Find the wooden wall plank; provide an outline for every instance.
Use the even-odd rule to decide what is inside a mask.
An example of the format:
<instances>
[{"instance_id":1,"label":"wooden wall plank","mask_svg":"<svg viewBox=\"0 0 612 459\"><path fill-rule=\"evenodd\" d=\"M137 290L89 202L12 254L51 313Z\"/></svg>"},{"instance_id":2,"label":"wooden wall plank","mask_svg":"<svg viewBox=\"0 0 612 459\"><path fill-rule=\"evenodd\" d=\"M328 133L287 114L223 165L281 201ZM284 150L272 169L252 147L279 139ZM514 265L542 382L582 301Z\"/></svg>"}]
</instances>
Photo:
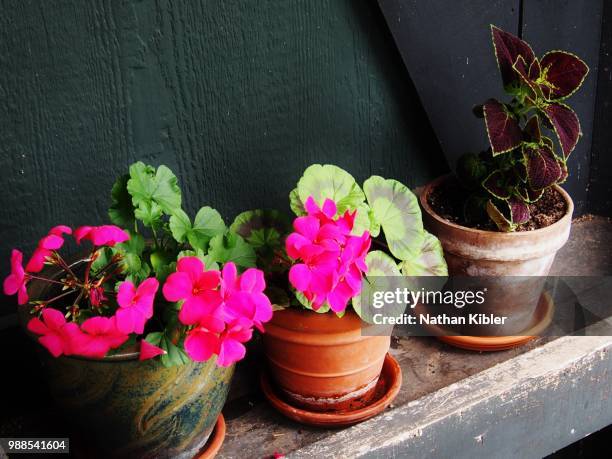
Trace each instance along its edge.
<instances>
[{"instance_id":1,"label":"wooden wall plank","mask_svg":"<svg viewBox=\"0 0 612 459\"><path fill-rule=\"evenodd\" d=\"M288 210L288 194L306 166L314 162L330 162L346 168L361 180L374 173L396 178L414 187L447 170L442 155L376 3L365 0L273 0L246 2L237 0L155 1L46 2L5 0L0 5L0 160L0 228L0 276L7 274L9 249L16 246L28 250L52 224L104 223L113 178L136 159L167 164L179 173L187 208L192 212L204 203L218 208L227 219L251 207L276 207Z\"/></svg>"}]
</instances>

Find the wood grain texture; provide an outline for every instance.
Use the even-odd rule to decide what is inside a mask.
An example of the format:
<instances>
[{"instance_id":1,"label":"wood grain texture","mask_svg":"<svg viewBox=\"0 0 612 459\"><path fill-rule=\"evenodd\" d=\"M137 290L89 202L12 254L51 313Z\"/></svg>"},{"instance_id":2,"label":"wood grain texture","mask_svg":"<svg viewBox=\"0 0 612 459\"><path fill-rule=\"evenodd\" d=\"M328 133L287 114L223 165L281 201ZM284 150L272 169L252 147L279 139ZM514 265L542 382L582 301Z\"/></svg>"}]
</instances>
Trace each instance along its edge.
<instances>
[{"instance_id":1,"label":"wood grain texture","mask_svg":"<svg viewBox=\"0 0 612 459\"><path fill-rule=\"evenodd\" d=\"M116 175L124 172L135 159L167 165L176 171L184 191L185 206L191 213L204 204L218 208L229 221L239 212L254 207L288 208L288 194L306 166L314 162L336 163L352 172L361 181L373 172L398 179L412 186L421 184L448 169L376 4L366 0L171 1L59 1L51 2L4 0L0 4L0 134L0 165L1 225L0 260L6 260L11 246L28 250L52 224L97 224L105 222L110 189ZM1 262L0 275L7 273L7 262Z\"/></svg>"},{"instance_id":2,"label":"wood grain texture","mask_svg":"<svg viewBox=\"0 0 612 459\"><path fill-rule=\"evenodd\" d=\"M539 1L523 1L522 37L532 45L536 55L540 56L550 50L559 49L571 52L581 57L590 66L590 72L581 89L566 102L575 110L579 117L583 135L568 161L569 177L563 187L569 191L574 201L576 214L580 215L588 210L587 202L590 177L594 175L590 169L593 134L593 125L598 76L601 27L603 0L539 0ZM594 201L605 200L604 196L592 197Z\"/></svg>"}]
</instances>

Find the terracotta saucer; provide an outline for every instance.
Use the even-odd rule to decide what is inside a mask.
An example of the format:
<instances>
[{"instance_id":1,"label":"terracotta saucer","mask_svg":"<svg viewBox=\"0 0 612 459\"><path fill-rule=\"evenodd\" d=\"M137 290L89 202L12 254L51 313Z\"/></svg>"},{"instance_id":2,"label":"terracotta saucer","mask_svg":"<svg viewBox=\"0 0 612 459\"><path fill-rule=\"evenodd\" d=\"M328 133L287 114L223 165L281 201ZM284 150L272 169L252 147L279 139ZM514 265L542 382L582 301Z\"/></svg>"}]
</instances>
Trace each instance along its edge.
<instances>
[{"instance_id":1,"label":"terracotta saucer","mask_svg":"<svg viewBox=\"0 0 612 459\"><path fill-rule=\"evenodd\" d=\"M540 298L538 305L535 312L536 316L536 324L524 332L522 336L493 336L487 337L450 335L444 336L440 335L436 337L441 341L459 348L475 351L499 351L511 349L524 344L532 340L541 335L544 330L549 326L552 320L554 309L554 304L550 295L545 291Z\"/></svg>"},{"instance_id":2,"label":"terracotta saucer","mask_svg":"<svg viewBox=\"0 0 612 459\"><path fill-rule=\"evenodd\" d=\"M398 394L402 381L402 371L396 359L387 353L379 380L376 387L374 399L367 406L354 410L339 412L315 412L295 407L283 400L278 390L270 379L267 371L262 371L260 377L260 384L265 396L274 408L289 418L301 423L321 427L342 427L352 425L368 419L378 414L388 407Z\"/></svg>"},{"instance_id":3,"label":"terracotta saucer","mask_svg":"<svg viewBox=\"0 0 612 459\"><path fill-rule=\"evenodd\" d=\"M219 451L224 441L226 433L226 426L223 414L221 413L218 418L212 433L207 442L203 448L194 459L210 459L214 458Z\"/></svg>"}]
</instances>

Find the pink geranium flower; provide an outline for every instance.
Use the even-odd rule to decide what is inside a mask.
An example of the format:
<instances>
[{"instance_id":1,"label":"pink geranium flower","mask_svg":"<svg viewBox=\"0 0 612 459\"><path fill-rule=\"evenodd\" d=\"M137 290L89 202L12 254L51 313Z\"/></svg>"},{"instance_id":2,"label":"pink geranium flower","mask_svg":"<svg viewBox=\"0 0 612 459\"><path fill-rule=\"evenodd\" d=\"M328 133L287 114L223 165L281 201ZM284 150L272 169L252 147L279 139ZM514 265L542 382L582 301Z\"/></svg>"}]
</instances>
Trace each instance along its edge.
<instances>
[{"instance_id":1,"label":"pink geranium flower","mask_svg":"<svg viewBox=\"0 0 612 459\"><path fill-rule=\"evenodd\" d=\"M212 316L201 317L200 323L196 327L189 331L185 340L184 345L185 351L192 360L197 361L206 361L211 358L213 354L219 354L220 340L218 334L224 330L224 323L220 318Z\"/></svg>"},{"instance_id":2,"label":"pink geranium flower","mask_svg":"<svg viewBox=\"0 0 612 459\"><path fill-rule=\"evenodd\" d=\"M67 323L65 317L60 311L51 308L47 308L42 311L42 320L36 317L31 319L28 323L27 328L29 331L38 335L43 335L37 340L55 357L62 355L70 355L74 353L74 346L79 340L81 333L77 324L71 322Z\"/></svg>"},{"instance_id":3,"label":"pink geranium flower","mask_svg":"<svg viewBox=\"0 0 612 459\"><path fill-rule=\"evenodd\" d=\"M245 318L249 320L261 331L263 331L263 323L268 322L272 317L272 307L270 301L267 296L263 293L266 286L263 271L252 268L247 269L241 276L238 276L236 267L234 263L230 262L223 266L221 284L221 294L223 298L224 306L223 311L227 320L234 320L240 318Z\"/></svg>"},{"instance_id":4,"label":"pink geranium flower","mask_svg":"<svg viewBox=\"0 0 612 459\"><path fill-rule=\"evenodd\" d=\"M153 316L153 304L159 285L157 279L151 277L142 282L137 289L130 280L121 283L117 295L117 300L119 307L116 312L116 323L119 331L126 334L132 333L143 334L145 323Z\"/></svg>"},{"instance_id":5,"label":"pink geranium flower","mask_svg":"<svg viewBox=\"0 0 612 459\"><path fill-rule=\"evenodd\" d=\"M21 305L27 303L29 299L26 286L28 279L28 277L22 265L23 255L19 250L13 249L11 253L11 272L5 279L3 285L4 293L7 295L11 295L18 294L18 304Z\"/></svg>"},{"instance_id":6,"label":"pink geranium flower","mask_svg":"<svg viewBox=\"0 0 612 459\"><path fill-rule=\"evenodd\" d=\"M141 361L146 360L157 357L159 355L167 354L166 351L157 346L150 343L145 340L141 340L140 345L140 349L139 360Z\"/></svg>"},{"instance_id":7,"label":"pink geranium flower","mask_svg":"<svg viewBox=\"0 0 612 459\"><path fill-rule=\"evenodd\" d=\"M43 268L47 257L51 255L53 250L57 250L63 246L64 241L63 234L72 234L72 230L70 227L63 225L59 225L52 228L47 235L40 240L31 258L26 266L26 271L34 273L40 272Z\"/></svg>"},{"instance_id":8,"label":"pink geranium flower","mask_svg":"<svg viewBox=\"0 0 612 459\"><path fill-rule=\"evenodd\" d=\"M128 340L129 336L118 329L115 317L105 317L97 316L86 320L82 323L80 328L84 333L78 338L74 344L73 352L77 355L94 358L102 358L107 354L109 350L118 348Z\"/></svg>"},{"instance_id":9,"label":"pink geranium flower","mask_svg":"<svg viewBox=\"0 0 612 459\"><path fill-rule=\"evenodd\" d=\"M310 301L314 310L318 310L326 301L334 312L341 312L345 310L349 300L360 293L363 273L368 271L365 260L371 241L369 233L365 231L360 237L352 235L356 211L352 213L348 211L336 218L337 209L336 204L328 198L320 209L310 196L305 204L308 215L294 219L294 232L287 237L286 244L287 255L299 262L292 266L289 272L289 282Z\"/></svg>"},{"instance_id":10,"label":"pink geranium flower","mask_svg":"<svg viewBox=\"0 0 612 459\"><path fill-rule=\"evenodd\" d=\"M114 246L115 244L127 241L130 237L128 233L117 226L111 225L105 225L96 227L88 226L81 226L74 231L74 235L76 242L80 244L83 239L88 240L93 243L94 246Z\"/></svg>"},{"instance_id":11,"label":"pink geranium flower","mask_svg":"<svg viewBox=\"0 0 612 459\"><path fill-rule=\"evenodd\" d=\"M222 302L221 296L218 290L220 279L220 271L212 270L206 271L203 263L198 257L184 257L178 260L176 272L169 275L163 287L163 293L166 300L174 302L183 301L179 314L179 319L183 324L190 325L197 324L204 317L213 315Z\"/></svg>"},{"instance_id":12,"label":"pink geranium flower","mask_svg":"<svg viewBox=\"0 0 612 459\"><path fill-rule=\"evenodd\" d=\"M220 337L219 342L220 340L217 362L220 366L226 367L240 360L245 356L246 348L242 343L248 342L252 336L251 322L245 318L239 318L227 325Z\"/></svg>"}]
</instances>

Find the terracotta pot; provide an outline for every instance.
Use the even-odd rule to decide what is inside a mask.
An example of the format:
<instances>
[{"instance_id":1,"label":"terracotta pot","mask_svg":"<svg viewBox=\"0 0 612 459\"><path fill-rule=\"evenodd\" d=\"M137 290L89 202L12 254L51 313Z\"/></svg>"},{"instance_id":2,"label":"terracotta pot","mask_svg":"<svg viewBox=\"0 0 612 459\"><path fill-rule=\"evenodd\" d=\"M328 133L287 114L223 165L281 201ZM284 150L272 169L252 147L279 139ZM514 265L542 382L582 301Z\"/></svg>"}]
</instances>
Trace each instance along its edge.
<instances>
[{"instance_id":1,"label":"terracotta pot","mask_svg":"<svg viewBox=\"0 0 612 459\"><path fill-rule=\"evenodd\" d=\"M273 319L266 326L266 332L263 336L264 347L272 377L285 396L292 404L314 411L337 411L350 409L367 404L373 396L375 387L381 372L385 357L390 345L390 336L362 336L362 326L366 326L354 312L347 312L341 319L330 313L319 314L315 312L293 308L289 308L274 313Z\"/></svg>"},{"instance_id":2,"label":"terracotta pot","mask_svg":"<svg viewBox=\"0 0 612 459\"><path fill-rule=\"evenodd\" d=\"M227 397L235 366L225 368L217 366L214 358L202 363L190 362L184 365L167 368L156 360L139 361L137 350L129 351L96 360L71 356L54 358L40 345L41 361L52 396L79 434L76 445L84 457L169 458L192 458L202 449L211 433ZM32 281L29 286L30 294L37 297L44 288L39 281ZM24 328L30 316L26 308L20 308L20 321Z\"/></svg>"},{"instance_id":3,"label":"terracotta pot","mask_svg":"<svg viewBox=\"0 0 612 459\"><path fill-rule=\"evenodd\" d=\"M547 276L557 252L566 242L569 236L573 209L573 203L570 197L562 188L555 185L555 189L562 195L566 202L567 211L564 217L550 226L532 231L510 233L487 231L465 227L448 221L436 214L429 204L428 197L435 188L452 177L448 175L439 178L425 186L420 196L424 225L426 229L438 237L443 247L450 275L456 278L477 276L481 278L480 285L488 288L487 300L481 308L471 306L470 313L491 313L508 317L508 322L504 327L491 330L481 327L477 329L485 336L488 330L491 335L518 334L534 326L533 322L544 284L543 277ZM474 329L464 329L463 334L473 334ZM540 276L539 280L532 276Z\"/></svg>"}]
</instances>

